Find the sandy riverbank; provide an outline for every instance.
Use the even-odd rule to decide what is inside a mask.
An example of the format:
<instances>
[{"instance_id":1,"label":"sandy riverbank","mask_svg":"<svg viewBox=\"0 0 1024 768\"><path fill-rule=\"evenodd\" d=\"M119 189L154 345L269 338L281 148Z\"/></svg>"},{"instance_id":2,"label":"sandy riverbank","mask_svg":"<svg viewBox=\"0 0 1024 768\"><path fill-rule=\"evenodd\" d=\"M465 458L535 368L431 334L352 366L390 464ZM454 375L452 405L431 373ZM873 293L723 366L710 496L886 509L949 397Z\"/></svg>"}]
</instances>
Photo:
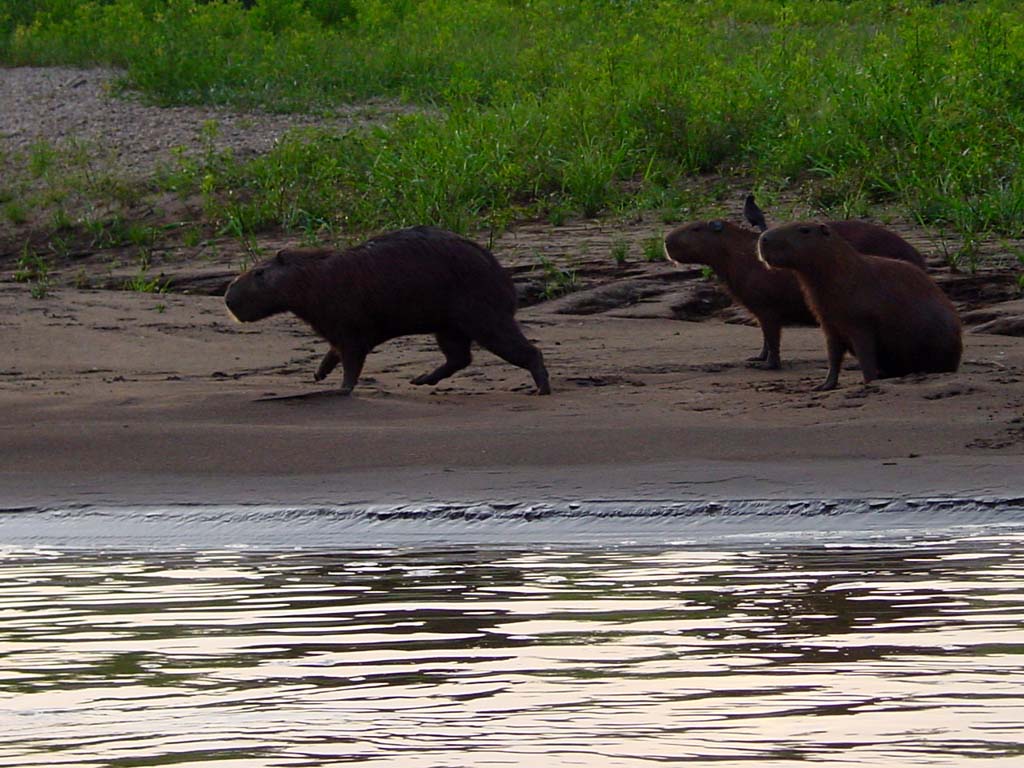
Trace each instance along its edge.
<instances>
[{"instance_id":1,"label":"sandy riverbank","mask_svg":"<svg viewBox=\"0 0 1024 768\"><path fill-rule=\"evenodd\" d=\"M60 290L35 301L22 286L0 286L6 354L0 377L3 442L0 491L4 504L179 501L380 502L429 499L634 498L793 498L880 495L1011 495L1024 492L1020 457L1024 450L1024 339L968 333L964 365L959 373L891 379L865 389L856 370L845 371L837 392L812 392L824 373L822 342L817 328L788 329L783 338L788 365L780 373L752 369L741 361L761 343L756 327L720 323L552 314L544 304L522 311L522 321L547 356L555 392L549 399L529 396L529 375L481 351L470 369L433 389L407 383L438 357L430 338L412 337L389 343L370 356L362 383L350 399L332 394L337 381L314 384L311 376L324 345L295 320L277 319L246 327L231 322L217 297Z\"/></svg>"}]
</instances>

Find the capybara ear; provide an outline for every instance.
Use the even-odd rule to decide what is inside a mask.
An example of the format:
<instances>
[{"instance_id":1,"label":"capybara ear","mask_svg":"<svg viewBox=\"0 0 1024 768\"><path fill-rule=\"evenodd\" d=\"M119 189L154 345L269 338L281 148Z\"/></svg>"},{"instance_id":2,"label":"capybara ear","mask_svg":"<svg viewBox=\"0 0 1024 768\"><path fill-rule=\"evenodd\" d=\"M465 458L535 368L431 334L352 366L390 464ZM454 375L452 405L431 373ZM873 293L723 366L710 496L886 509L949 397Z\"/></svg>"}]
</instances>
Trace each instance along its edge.
<instances>
[{"instance_id":1,"label":"capybara ear","mask_svg":"<svg viewBox=\"0 0 1024 768\"><path fill-rule=\"evenodd\" d=\"M831 232L829 228L826 224L819 224L819 231L821 235L827 237L831 235Z\"/></svg>"},{"instance_id":2,"label":"capybara ear","mask_svg":"<svg viewBox=\"0 0 1024 768\"><path fill-rule=\"evenodd\" d=\"M711 231L718 233L723 231L724 226L722 221L718 220L714 220L710 222L710 227Z\"/></svg>"}]
</instances>

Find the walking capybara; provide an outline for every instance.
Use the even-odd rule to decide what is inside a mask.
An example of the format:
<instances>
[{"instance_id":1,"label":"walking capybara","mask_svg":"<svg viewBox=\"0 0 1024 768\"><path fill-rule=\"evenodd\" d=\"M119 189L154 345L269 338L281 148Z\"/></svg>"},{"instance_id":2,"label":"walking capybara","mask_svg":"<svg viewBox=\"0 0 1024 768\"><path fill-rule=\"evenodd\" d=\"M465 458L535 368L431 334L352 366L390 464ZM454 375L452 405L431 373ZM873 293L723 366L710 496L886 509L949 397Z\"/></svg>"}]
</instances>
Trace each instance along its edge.
<instances>
[{"instance_id":1,"label":"walking capybara","mask_svg":"<svg viewBox=\"0 0 1024 768\"><path fill-rule=\"evenodd\" d=\"M923 271L905 262L859 253L829 225L806 221L769 229L758 238L758 256L770 266L795 272L809 304L826 336L829 364L827 379L815 389L828 390L836 388L841 363L847 349L859 359L864 382L918 372L948 372L957 370L962 353L961 323L954 307L942 291Z\"/></svg>"},{"instance_id":2,"label":"walking capybara","mask_svg":"<svg viewBox=\"0 0 1024 768\"><path fill-rule=\"evenodd\" d=\"M434 333L446 360L441 366L412 380L412 384L434 384L471 364L471 341L531 373L539 394L550 394L548 374L540 351L526 339L515 319L516 293L510 277L487 249L453 233L424 226L391 232L344 251L324 249L287 249L236 278L228 287L224 300L231 314L240 322L253 322L288 310L306 322L331 345L314 378L321 381L340 361L343 368L342 394L348 394L354 388L369 352L382 342L403 335Z\"/></svg>"},{"instance_id":3,"label":"walking capybara","mask_svg":"<svg viewBox=\"0 0 1024 768\"><path fill-rule=\"evenodd\" d=\"M922 269L926 269L926 262L922 254L913 246L893 231L872 223L859 220L852 219L825 222L838 234L849 242L859 252L897 259L911 263ZM747 221L761 233L768 228L763 211L758 207L752 194L748 194L745 200L743 212Z\"/></svg>"},{"instance_id":4,"label":"walking capybara","mask_svg":"<svg viewBox=\"0 0 1024 768\"><path fill-rule=\"evenodd\" d=\"M678 227L665 237L665 251L669 260L681 264L703 264L711 267L733 297L750 311L759 322L763 335L763 345L760 354L750 359L751 362L765 362L768 369L777 369L781 366L780 345L782 325L813 324L816 318L808 307L795 276L789 273L769 270L757 257L757 233L728 222L716 221L692 222ZM828 223L845 239L850 233L855 238L850 244L859 251L897 260L910 260L909 255L916 255L923 269L924 260L914 248L896 234L868 222L843 221ZM857 243L865 243L874 246L876 250L866 252Z\"/></svg>"}]
</instances>

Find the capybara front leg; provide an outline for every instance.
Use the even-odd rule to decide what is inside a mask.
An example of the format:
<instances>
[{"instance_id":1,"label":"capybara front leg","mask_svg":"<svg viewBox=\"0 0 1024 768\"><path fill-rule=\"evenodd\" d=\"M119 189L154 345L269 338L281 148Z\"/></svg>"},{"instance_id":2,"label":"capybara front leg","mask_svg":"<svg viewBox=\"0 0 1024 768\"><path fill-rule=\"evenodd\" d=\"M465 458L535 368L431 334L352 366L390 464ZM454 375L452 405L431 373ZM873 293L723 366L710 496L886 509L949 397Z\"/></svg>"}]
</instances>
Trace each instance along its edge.
<instances>
[{"instance_id":1,"label":"capybara front leg","mask_svg":"<svg viewBox=\"0 0 1024 768\"><path fill-rule=\"evenodd\" d=\"M472 360L471 351L471 340L467 337L455 334L447 334L437 333L436 338L440 347L447 361L433 371L414 378L411 383L415 385L433 385L468 366Z\"/></svg>"},{"instance_id":2,"label":"capybara front leg","mask_svg":"<svg viewBox=\"0 0 1024 768\"><path fill-rule=\"evenodd\" d=\"M335 368L342 358L332 346L324 356L320 364L318 369L314 375L314 380L319 382L328 376Z\"/></svg>"},{"instance_id":3,"label":"capybara front leg","mask_svg":"<svg viewBox=\"0 0 1024 768\"><path fill-rule=\"evenodd\" d=\"M760 361L765 362L764 369L777 370L781 368L780 346L781 342L781 325L777 320L771 319L761 320L764 341L760 357L751 359L755 362Z\"/></svg>"},{"instance_id":4,"label":"capybara front leg","mask_svg":"<svg viewBox=\"0 0 1024 768\"><path fill-rule=\"evenodd\" d=\"M367 352L359 348L353 348L352 345L346 345L342 347L341 356L341 362L343 369L343 379L340 393L344 395L350 394L357 382L361 373L366 358Z\"/></svg>"},{"instance_id":5,"label":"capybara front leg","mask_svg":"<svg viewBox=\"0 0 1024 768\"><path fill-rule=\"evenodd\" d=\"M531 373L537 387L537 395L549 395L551 391L548 374L541 352L526 339L517 323L513 320L499 328L481 335L477 340L483 347L512 364L525 369Z\"/></svg>"},{"instance_id":6,"label":"capybara front leg","mask_svg":"<svg viewBox=\"0 0 1024 768\"><path fill-rule=\"evenodd\" d=\"M769 347L766 332L764 336L762 348L760 353L747 359L748 362L762 362L768 359L769 351Z\"/></svg>"},{"instance_id":7,"label":"capybara front leg","mask_svg":"<svg viewBox=\"0 0 1024 768\"><path fill-rule=\"evenodd\" d=\"M837 387L839 373L846 350L846 345L838 335L828 330L825 330L828 351L829 369L825 382L815 388L816 391L826 391L834 389Z\"/></svg>"}]
</instances>

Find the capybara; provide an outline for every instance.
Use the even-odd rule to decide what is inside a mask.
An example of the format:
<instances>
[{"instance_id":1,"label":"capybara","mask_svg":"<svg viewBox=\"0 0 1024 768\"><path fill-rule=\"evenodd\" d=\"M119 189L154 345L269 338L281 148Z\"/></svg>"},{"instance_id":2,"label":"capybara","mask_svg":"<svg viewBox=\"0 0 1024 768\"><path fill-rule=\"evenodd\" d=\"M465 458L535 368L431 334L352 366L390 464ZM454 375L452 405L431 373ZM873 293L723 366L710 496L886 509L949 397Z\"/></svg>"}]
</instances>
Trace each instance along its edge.
<instances>
[{"instance_id":1,"label":"capybara","mask_svg":"<svg viewBox=\"0 0 1024 768\"><path fill-rule=\"evenodd\" d=\"M340 361L343 368L342 394L349 394L356 384L368 353L378 344L398 336L433 333L446 360L441 366L412 380L412 384L434 384L471 364L471 341L531 373L539 394L550 394L548 374L540 351L526 339L515 319L516 293L510 277L489 250L453 233L429 227L417 227L388 233L344 251L325 249L286 249L236 278L227 289L224 300L233 317L242 322L252 322L290 310L331 344L314 378L321 381Z\"/></svg>"},{"instance_id":2,"label":"capybara","mask_svg":"<svg viewBox=\"0 0 1024 768\"><path fill-rule=\"evenodd\" d=\"M780 349L782 325L815 323L815 317L807 306L795 276L788 272L770 269L756 257L757 233L728 222L716 221L688 223L674 230L665 237L665 251L669 260L681 264L703 264L711 267L733 297L750 311L761 325L763 344L760 354L749 360L753 362L765 362L768 368L777 369L781 366Z\"/></svg>"},{"instance_id":3,"label":"capybara","mask_svg":"<svg viewBox=\"0 0 1024 768\"><path fill-rule=\"evenodd\" d=\"M817 390L835 389L844 352L850 351L859 359L864 382L918 372L948 372L957 370L962 353L962 330L956 310L940 288L921 270L905 262L859 253L827 223L799 222L767 230L758 240L758 254L769 266L794 272L826 337L829 365L828 376Z\"/></svg>"},{"instance_id":4,"label":"capybara","mask_svg":"<svg viewBox=\"0 0 1024 768\"><path fill-rule=\"evenodd\" d=\"M838 234L847 240L859 252L907 261L922 269L926 268L925 258L917 249L893 231L871 223L860 220L851 219L825 222ZM744 204L744 218L761 233L768 228L763 211L757 206L753 194L748 194Z\"/></svg>"},{"instance_id":5,"label":"capybara","mask_svg":"<svg viewBox=\"0 0 1024 768\"><path fill-rule=\"evenodd\" d=\"M763 335L763 346L759 355L750 358L750 362L764 362L769 370L781 367L780 349L781 329L783 325L812 324L816 321L794 276L788 273L769 270L757 257L757 233L725 221L714 220L706 222L692 222L678 227L666 236L665 249L668 260L681 264L703 264L711 267L733 297L750 311L759 322ZM850 243L859 251L893 259L906 260L911 253L917 257L923 267L924 260L917 251L896 234L868 222L828 222L846 239L849 232L856 239ZM868 243L876 248L872 251L864 251L857 243Z\"/></svg>"}]
</instances>

